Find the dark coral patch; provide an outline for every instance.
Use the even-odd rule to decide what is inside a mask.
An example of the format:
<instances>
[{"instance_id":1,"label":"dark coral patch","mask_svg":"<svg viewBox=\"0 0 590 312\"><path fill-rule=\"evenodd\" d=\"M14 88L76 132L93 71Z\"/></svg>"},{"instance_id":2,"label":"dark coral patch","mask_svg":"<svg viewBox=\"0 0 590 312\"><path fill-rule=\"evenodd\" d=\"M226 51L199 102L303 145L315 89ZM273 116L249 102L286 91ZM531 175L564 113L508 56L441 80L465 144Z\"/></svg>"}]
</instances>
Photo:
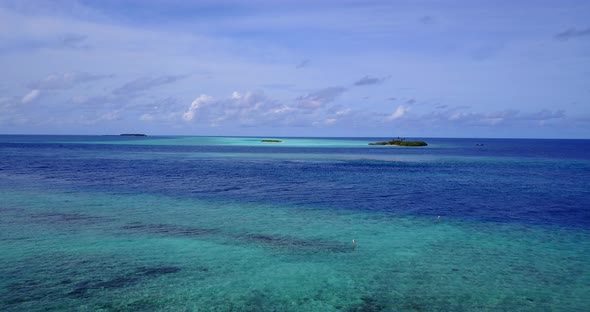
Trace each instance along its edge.
<instances>
[{"instance_id":1,"label":"dark coral patch","mask_svg":"<svg viewBox=\"0 0 590 312\"><path fill-rule=\"evenodd\" d=\"M304 239L286 236L259 234L250 234L242 237L245 239L273 247L290 249L295 250L325 252L348 252L352 250L348 246L338 242L313 239Z\"/></svg>"},{"instance_id":2,"label":"dark coral patch","mask_svg":"<svg viewBox=\"0 0 590 312\"><path fill-rule=\"evenodd\" d=\"M109 280L103 281L95 281L91 280L82 282L75 285L75 288L67 294L74 297L82 297L86 295L88 291L98 289L109 289L122 288L134 285L141 282L143 280L157 277L161 275L179 272L181 269L174 266L161 266L159 267L148 267L140 268L129 274L122 276L115 277Z\"/></svg>"},{"instance_id":3,"label":"dark coral patch","mask_svg":"<svg viewBox=\"0 0 590 312\"><path fill-rule=\"evenodd\" d=\"M91 224L103 222L111 221L112 219L104 217L87 215L83 214L75 213L65 213L54 212L50 213L43 213L33 214L29 217L32 219L39 222L54 223L64 223L87 224Z\"/></svg>"},{"instance_id":4,"label":"dark coral patch","mask_svg":"<svg viewBox=\"0 0 590 312\"><path fill-rule=\"evenodd\" d=\"M167 274L174 273L175 273L181 270L180 268L173 266L164 266L160 267L142 268L137 270L137 273L144 275L150 276Z\"/></svg>"},{"instance_id":5,"label":"dark coral patch","mask_svg":"<svg viewBox=\"0 0 590 312\"><path fill-rule=\"evenodd\" d=\"M161 224L147 224L136 222L123 225L122 229L150 233L155 234L159 234L184 237L192 237L210 235L214 234L218 232L217 230L200 228L180 226L175 225Z\"/></svg>"}]
</instances>

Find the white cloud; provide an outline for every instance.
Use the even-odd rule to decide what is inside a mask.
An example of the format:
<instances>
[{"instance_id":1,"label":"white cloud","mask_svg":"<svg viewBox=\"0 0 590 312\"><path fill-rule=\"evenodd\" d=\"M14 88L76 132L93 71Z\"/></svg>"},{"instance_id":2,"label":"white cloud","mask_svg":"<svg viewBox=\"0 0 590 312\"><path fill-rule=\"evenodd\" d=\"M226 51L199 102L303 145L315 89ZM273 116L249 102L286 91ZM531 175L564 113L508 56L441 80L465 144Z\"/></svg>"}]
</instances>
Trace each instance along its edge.
<instances>
[{"instance_id":1,"label":"white cloud","mask_svg":"<svg viewBox=\"0 0 590 312\"><path fill-rule=\"evenodd\" d=\"M516 22L521 13L513 15L491 9L490 15L472 25L465 36L455 36L465 23L445 23L445 16L455 16L461 21L472 21L470 9L441 12L434 17L425 15L422 7L388 5L382 8L360 5L361 10L341 4L320 4L318 10L284 10L277 16L277 7L268 10L265 1L259 2L261 10L254 16L240 9L230 15L200 16L199 10L185 10L192 13L168 23L145 23L145 16L111 11L113 7L98 2L87 5L78 1L60 1L48 4L25 0L29 5L0 5L0 68L12 74L5 77L0 95L10 98L0 105L2 119L22 115L42 122L46 130L85 113L97 118L102 110L121 109L121 115L132 118L121 122L139 122L152 118L153 124L164 123L163 116L176 116L167 123L184 127L180 132L191 133L192 127L180 120L229 126L225 134L232 134L232 126L324 125L333 118L346 131L348 126L388 127L384 123L393 121L426 125L418 130L425 131L433 124L495 129L512 123L565 124L574 116L586 116L585 104L588 100L583 72L578 65L584 63L583 40L555 42L549 38L553 31L571 25L578 27L561 35L572 39L576 35L588 35L581 10L562 9L568 23L540 17L547 6L535 7L536 16L527 8L526 32L510 32L513 23L496 24L497 16ZM506 47L502 54L476 66L469 56L475 47L498 44L481 39L480 34L502 27ZM441 110L430 113L421 105L414 104L411 97L416 94L426 98L440 98ZM210 102L188 107L196 84L203 93L217 95ZM318 35L314 49L281 39L309 35ZM148 107L147 102L173 95L182 105ZM252 90L260 86L271 89L274 82L273 97L254 92L230 94L230 90ZM523 112L513 116L495 115L490 112L491 107L513 108ZM86 73L114 73L117 78L83 83L93 77ZM385 73L395 73L388 81L392 88L381 86L366 88L356 87L383 82ZM448 111L444 105L467 105L474 105L473 109ZM152 16L168 20L179 6L170 11L164 10ZM395 94L398 99L394 106L379 99ZM504 78L514 74L514 64L523 65L511 80L523 83L510 83ZM24 103L39 103L45 104L39 109L29 111ZM437 21L427 27L416 27L416 19L421 16L421 22ZM389 45L408 38L417 39L410 45ZM529 43L547 37L542 50ZM304 70L294 70L294 60L303 60L298 66ZM137 2L142 9L154 1ZM553 109L530 115L542 107ZM184 80L170 74L188 74ZM205 79L197 73L204 72L213 78ZM312 58L314 66L309 67L305 58ZM344 88L319 88L323 86L348 86ZM376 74L356 80L366 73ZM553 20L548 25L538 20ZM261 32L270 28L281 31ZM371 101L358 101L369 96ZM290 5L300 7L296 1Z\"/></svg>"},{"instance_id":2,"label":"white cloud","mask_svg":"<svg viewBox=\"0 0 590 312\"><path fill-rule=\"evenodd\" d=\"M38 89L33 89L22 98L21 101L23 104L27 104L32 102L36 99L37 99L40 94L40 90Z\"/></svg>"},{"instance_id":3,"label":"white cloud","mask_svg":"<svg viewBox=\"0 0 590 312\"><path fill-rule=\"evenodd\" d=\"M335 115L336 114L338 116L345 116L349 114L350 114L351 110L350 108L344 108L344 109L336 111Z\"/></svg>"},{"instance_id":4,"label":"white cloud","mask_svg":"<svg viewBox=\"0 0 590 312\"><path fill-rule=\"evenodd\" d=\"M254 126L269 125L274 126L300 124L311 124L307 120L311 117L306 115L307 111L271 98L262 92L252 92L250 91L242 93L235 90L228 98L216 99L207 95L202 95L198 97L193 101L188 109L183 114L184 121L197 121L208 124L211 126L219 126L223 124L245 126L249 127Z\"/></svg>"},{"instance_id":5,"label":"white cloud","mask_svg":"<svg viewBox=\"0 0 590 312\"><path fill-rule=\"evenodd\" d=\"M220 127L224 125L249 127L270 126L275 127L328 126L337 124L348 123L358 125L373 125L380 122L389 121L400 118L407 113L409 107L401 106L390 116L384 120L381 113L376 112L372 113L363 109L357 110L338 105L328 105L347 89L338 87L321 89L295 99L289 102L281 101L274 99L261 92L241 92L235 91L226 98L214 98L204 94L197 97L183 113L183 119L188 122L196 122L213 127Z\"/></svg>"},{"instance_id":6,"label":"white cloud","mask_svg":"<svg viewBox=\"0 0 590 312\"><path fill-rule=\"evenodd\" d=\"M190 106L188 110L183 114L183 119L187 121L192 121L195 117L195 115L199 109L200 109L206 105L213 102L214 98L208 95L202 94L194 100L193 101Z\"/></svg>"},{"instance_id":7,"label":"white cloud","mask_svg":"<svg viewBox=\"0 0 590 312\"><path fill-rule=\"evenodd\" d=\"M404 116L410 109L409 107L404 107L403 105L399 105L395 111L395 112L386 118L387 121L392 121L400 118Z\"/></svg>"}]
</instances>

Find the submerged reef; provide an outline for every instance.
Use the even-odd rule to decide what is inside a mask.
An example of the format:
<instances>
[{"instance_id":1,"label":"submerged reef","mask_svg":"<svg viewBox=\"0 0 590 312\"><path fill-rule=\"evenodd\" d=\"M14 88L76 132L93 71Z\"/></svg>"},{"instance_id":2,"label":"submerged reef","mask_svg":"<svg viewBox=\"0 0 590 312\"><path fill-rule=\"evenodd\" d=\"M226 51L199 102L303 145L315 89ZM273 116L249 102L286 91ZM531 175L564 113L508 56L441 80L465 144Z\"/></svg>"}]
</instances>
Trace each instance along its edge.
<instances>
[{"instance_id":1,"label":"submerged reef","mask_svg":"<svg viewBox=\"0 0 590 312\"><path fill-rule=\"evenodd\" d=\"M174 266L161 266L159 267L147 267L139 268L133 272L125 275L119 276L104 280L87 280L76 284L73 290L68 293L69 296L74 297L85 297L89 291L129 287L139 283L146 278L153 278L168 274L180 272L181 268ZM209 269L203 267L201 270L205 271Z\"/></svg>"}]
</instances>

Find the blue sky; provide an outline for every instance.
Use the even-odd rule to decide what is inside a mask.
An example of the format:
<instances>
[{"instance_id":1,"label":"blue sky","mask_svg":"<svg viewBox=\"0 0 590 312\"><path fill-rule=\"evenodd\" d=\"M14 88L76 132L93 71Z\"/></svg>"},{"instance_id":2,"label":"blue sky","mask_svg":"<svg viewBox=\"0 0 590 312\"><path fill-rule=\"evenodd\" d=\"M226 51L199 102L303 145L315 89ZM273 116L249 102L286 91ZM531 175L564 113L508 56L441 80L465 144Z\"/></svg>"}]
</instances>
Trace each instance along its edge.
<instances>
[{"instance_id":1,"label":"blue sky","mask_svg":"<svg viewBox=\"0 0 590 312\"><path fill-rule=\"evenodd\" d=\"M234 0L224 1L137 0L133 1L0 1L0 133L45 134L110 134L133 132L153 134L299 136L357 136L590 138L590 1L305 1Z\"/></svg>"}]
</instances>

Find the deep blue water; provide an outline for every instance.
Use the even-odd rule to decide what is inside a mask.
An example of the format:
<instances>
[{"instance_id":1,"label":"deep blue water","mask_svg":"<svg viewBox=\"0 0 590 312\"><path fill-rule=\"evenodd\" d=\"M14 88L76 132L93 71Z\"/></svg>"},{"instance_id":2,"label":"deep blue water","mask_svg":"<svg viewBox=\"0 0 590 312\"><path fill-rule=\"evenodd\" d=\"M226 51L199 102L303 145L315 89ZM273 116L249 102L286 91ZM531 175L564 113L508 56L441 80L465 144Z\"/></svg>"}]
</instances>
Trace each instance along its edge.
<instances>
[{"instance_id":1,"label":"deep blue water","mask_svg":"<svg viewBox=\"0 0 590 312\"><path fill-rule=\"evenodd\" d=\"M273 202L278 200L289 205L388 212L398 214L441 215L484 221L548 224L564 226L590 226L590 140L470 139L427 139L431 146L426 148L340 148L202 145L198 146L79 144L67 142L138 141L144 138L124 138L104 136L0 136L0 169L2 175L32 175L41 180L86 190L120 193L146 193L188 198L240 200L246 202ZM366 138L369 143L381 138Z\"/></svg>"}]
</instances>

